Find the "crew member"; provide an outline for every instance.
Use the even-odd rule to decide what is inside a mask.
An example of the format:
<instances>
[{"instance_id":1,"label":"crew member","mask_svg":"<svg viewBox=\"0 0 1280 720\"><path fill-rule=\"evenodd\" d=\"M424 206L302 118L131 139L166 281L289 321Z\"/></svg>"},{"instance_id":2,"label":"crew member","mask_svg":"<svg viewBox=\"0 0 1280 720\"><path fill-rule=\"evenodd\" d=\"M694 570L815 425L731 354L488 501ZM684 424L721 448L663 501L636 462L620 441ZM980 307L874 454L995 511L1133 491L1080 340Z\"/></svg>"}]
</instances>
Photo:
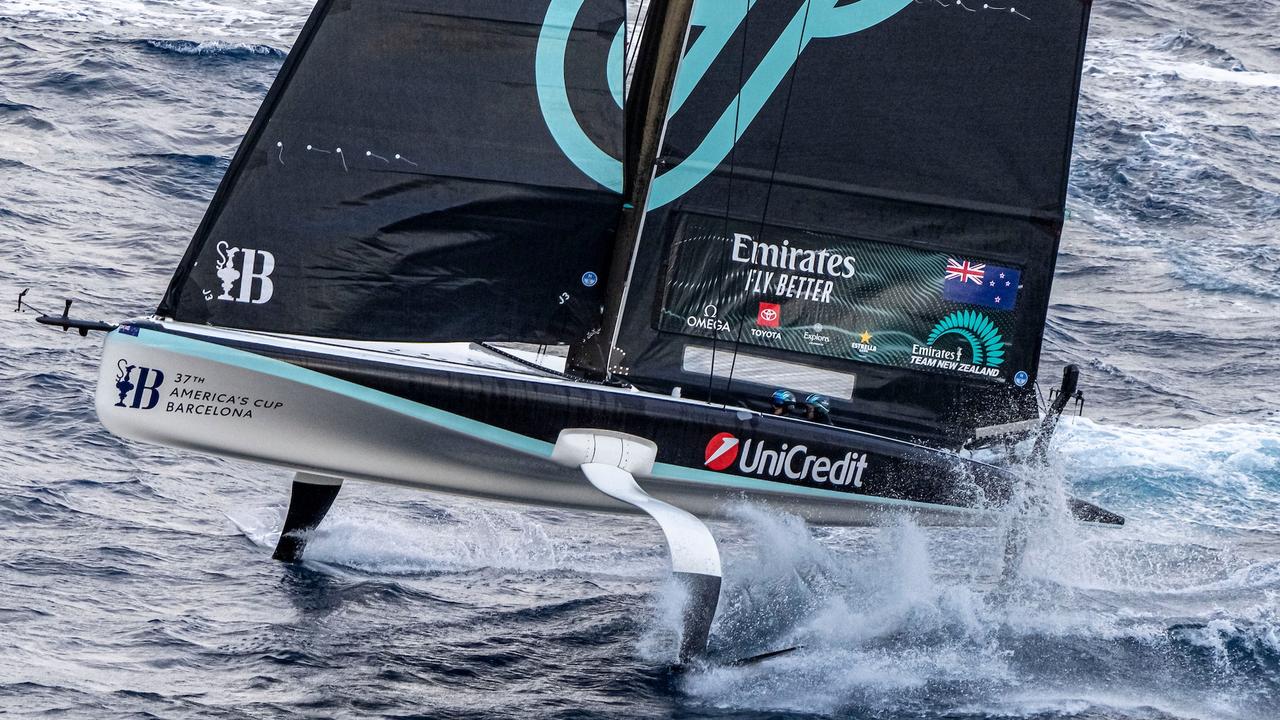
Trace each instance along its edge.
<instances>
[{"instance_id":1,"label":"crew member","mask_svg":"<svg viewBox=\"0 0 1280 720\"><path fill-rule=\"evenodd\" d=\"M830 417L830 401L826 396L815 393L807 396L803 405L805 412L806 418L811 421L827 424L832 424Z\"/></svg>"},{"instance_id":2,"label":"crew member","mask_svg":"<svg viewBox=\"0 0 1280 720\"><path fill-rule=\"evenodd\" d=\"M783 389L778 389L774 391L771 399L772 409L772 414L777 415L786 415L791 413L796 407L796 397L791 391Z\"/></svg>"}]
</instances>

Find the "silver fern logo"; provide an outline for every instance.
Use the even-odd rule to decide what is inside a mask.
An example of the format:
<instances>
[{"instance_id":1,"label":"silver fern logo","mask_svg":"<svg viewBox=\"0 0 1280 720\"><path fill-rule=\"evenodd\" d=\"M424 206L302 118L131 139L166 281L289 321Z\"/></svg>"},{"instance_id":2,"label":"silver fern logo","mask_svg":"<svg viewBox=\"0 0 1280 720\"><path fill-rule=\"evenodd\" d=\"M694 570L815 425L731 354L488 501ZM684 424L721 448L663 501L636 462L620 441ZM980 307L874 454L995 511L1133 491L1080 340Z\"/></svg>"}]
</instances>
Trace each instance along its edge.
<instances>
[{"instance_id":1,"label":"silver fern logo","mask_svg":"<svg viewBox=\"0 0 1280 720\"><path fill-rule=\"evenodd\" d=\"M972 310L961 310L948 315L933 328L927 340L927 345L932 346L939 340L949 335L957 336L967 343L971 351L972 364L996 367L1004 362L1004 342L1001 334L993 321L983 314Z\"/></svg>"},{"instance_id":2,"label":"silver fern logo","mask_svg":"<svg viewBox=\"0 0 1280 720\"><path fill-rule=\"evenodd\" d=\"M998 378L1000 374L999 366L1005 361L1005 343L999 330L993 321L984 314L971 310L961 310L949 314L934 326L924 345L916 344L912 346L911 364L919 366Z\"/></svg>"}]
</instances>

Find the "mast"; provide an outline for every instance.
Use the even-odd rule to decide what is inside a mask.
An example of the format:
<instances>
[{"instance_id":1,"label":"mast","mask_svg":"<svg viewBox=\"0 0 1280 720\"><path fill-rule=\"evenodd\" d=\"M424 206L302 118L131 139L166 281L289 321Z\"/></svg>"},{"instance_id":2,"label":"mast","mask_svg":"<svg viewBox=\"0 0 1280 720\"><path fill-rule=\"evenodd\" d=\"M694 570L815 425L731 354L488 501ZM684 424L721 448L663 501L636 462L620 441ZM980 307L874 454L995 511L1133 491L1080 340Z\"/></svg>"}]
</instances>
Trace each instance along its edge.
<instances>
[{"instance_id":1,"label":"mast","mask_svg":"<svg viewBox=\"0 0 1280 720\"><path fill-rule=\"evenodd\" d=\"M627 124L624 173L624 207L620 218L609 271L609 284L600 330L572 348L568 364L572 369L588 377L607 380L626 360L615 357L617 336L621 327L621 317L629 288L650 189L657 172L657 159L661 147L674 85L687 40L694 0L651 0L646 25L636 57L632 87L637 89L624 111Z\"/></svg>"}]
</instances>

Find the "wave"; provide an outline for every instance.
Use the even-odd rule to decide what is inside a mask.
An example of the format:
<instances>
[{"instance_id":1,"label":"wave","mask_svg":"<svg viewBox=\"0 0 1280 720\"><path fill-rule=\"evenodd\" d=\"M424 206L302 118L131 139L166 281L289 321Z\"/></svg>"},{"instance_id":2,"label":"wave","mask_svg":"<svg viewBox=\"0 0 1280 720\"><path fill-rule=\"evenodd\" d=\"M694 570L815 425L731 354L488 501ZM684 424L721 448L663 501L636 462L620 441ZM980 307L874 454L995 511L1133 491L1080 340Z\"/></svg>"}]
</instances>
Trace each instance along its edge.
<instances>
[{"instance_id":1,"label":"wave","mask_svg":"<svg viewBox=\"0 0 1280 720\"><path fill-rule=\"evenodd\" d=\"M1274 618L1264 618L1260 620L1249 620L1222 618L1202 623L1191 623L1170 628L1170 637L1176 641L1181 641L1208 654L1215 669L1224 673L1247 672L1258 672L1257 664L1264 665L1261 671L1266 672L1265 665L1280 661L1280 627Z\"/></svg>"},{"instance_id":2,"label":"wave","mask_svg":"<svg viewBox=\"0 0 1280 720\"><path fill-rule=\"evenodd\" d=\"M1227 50L1185 29L1176 32L1160 36L1150 44L1153 48L1175 54L1181 57L1207 62L1215 67L1237 72L1246 71L1245 64Z\"/></svg>"},{"instance_id":3,"label":"wave","mask_svg":"<svg viewBox=\"0 0 1280 720\"><path fill-rule=\"evenodd\" d=\"M1227 69L1189 62L1174 62L1172 63L1152 63L1153 68L1166 71L1179 78L1219 83L1233 83L1256 88L1280 88L1280 74L1263 72L1247 71L1243 69Z\"/></svg>"},{"instance_id":4,"label":"wave","mask_svg":"<svg viewBox=\"0 0 1280 720\"><path fill-rule=\"evenodd\" d=\"M391 502L384 508L336 507L311 536L307 546L306 561L344 570L383 575L404 576L457 573L494 568L513 572L539 574L571 571L602 575L650 577L658 573L659 548L650 537L640 545L641 554L622 552L613 544L600 547L582 543L574 522L562 533L557 531L557 524L543 521L546 512L504 510L473 502L443 505L450 499L441 498L442 506L430 509L431 518L406 517L402 503ZM255 545L273 549L283 524L284 508L268 507L229 515L228 519ZM615 521L614 526L631 526L643 536L652 535L652 529L640 519ZM388 499L385 487L374 491L380 504ZM592 526L591 515L580 520L587 528Z\"/></svg>"},{"instance_id":5,"label":"wave","mask_svg":"<svg viewBox=\"0 0 1280 720\"><path fill-rule=\"evenodd\" d=\"M1137 76L1158 82L1185 80L1215 83L1234 83L1252 87L1269 88L1280 87L1280 74L1259 70L1252 70L1231 52L1186 30L1148 38L1110 39L1098 42L1094 53L1086 60L1085 73L1092 76L1107 75L1130 77ZM1149 84L1143 91L1154 87Z\"/></svg>"},{"instance_id":6,"label":"wave","mask_svg":"<svg viewBox=\"0 0 1280 720\"><path fill-rule=\"evenodd\" d=\"M206 201L221 172L229 163L228 159L211 155L175 152L135 153L128 157L129 163L106 169L97 176L106 183L128 183L159 198L177 198L196 201Z\"/></svg>"},{"instance_id":7,"label":"wave","mask_svg":"<svg viewBox=\"0 0 1280 720\"><path fill-rule=\"evenodd\" d=\"M162 152L160 153L134 153L130 157L136 159L172 165L187 166L198 168L209 168L221 166L230 163L226 159L211 155L170 152Z\"/></svg>"},{"instance_id":8,"label":"wave","mask_svg":"<svg viewBox=\"0 0 1280 720\"><path fill-rule=\"evenodd\" d=\"M1217 423L1187 428L1142 428L1103 424L1084 418L1073 418L1062 422L1055 444L1056 449L1073 469L1112 471L1132 468L1147 471L1173 470L1195 475L1197 484L1203 485L1206 477L1231 489L1246 484L1256 484L1274 491L1273 500L1280 504L1280 422L1241 423L1237 422Z\"/></svg>"},{"instance_id":9,"label":"wave","mask_svg":"<svg viewBox=\"0 0 1280 720\"><path fill-rule=\"evenodd\" d=\"M6 102L0 99L0 113L8 114L11 113L27 113L38 109L33 106L23 103L14 103Z\"/></svg>"},{"instance_id":10,"label":"wave","mask_svg":"<svg viewBox=\"0 0 1280 720\"><path fill-rule=\"evenodd\" d=\"M1280 300L1280 289L1274 281L1273 270L1253 273L1238 272L1239 267L1266 269L1280 268L1280 248L1257 244L1248 244L1228 239L1213 238L1217 241L1212 245L1200 246L1182 245L1169 248L1166 252L1172 262L1170 274L1191 286L1214 292Z\"/></svg>"},{"instance_id":11,"label":"wave","mask_svg":"<svg viewBox=\"0 0 1280 720\"><path fill-rule=\"evenodd\" d=\"M146 39L139 42L147 48L180 56L212 56L232 58L247 58L260 57L283 58L287 55L286 51L267 45L261 44L220 41L195 41L179 39Z\"/></svg>"}]
</instances>

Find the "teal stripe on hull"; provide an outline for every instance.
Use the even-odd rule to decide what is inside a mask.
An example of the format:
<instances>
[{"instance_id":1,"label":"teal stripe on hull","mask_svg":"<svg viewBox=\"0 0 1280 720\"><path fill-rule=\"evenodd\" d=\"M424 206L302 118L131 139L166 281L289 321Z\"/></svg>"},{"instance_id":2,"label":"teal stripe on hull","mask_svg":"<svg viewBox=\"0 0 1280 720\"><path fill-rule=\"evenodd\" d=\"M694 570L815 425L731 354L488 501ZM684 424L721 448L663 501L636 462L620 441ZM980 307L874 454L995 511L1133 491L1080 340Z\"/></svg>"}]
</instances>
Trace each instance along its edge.
<instances>
[{"instance_id":1,"label":"teal stripe on hull","mask_svg":"<svg viewBox=\"0 0 1280 720\"><path fill-rule=\"evenodd\" d=\"M553 448L552 444L380 391L271 358L217 344L192 339L172 334L141 329L137 338L120 334L117 339L163 350L201 358L306 385L344 396L528 454L549 459Z\"/></svg>"},{"instance_id":2,"label":"teal stripe on hull","mask_svg":"<svg viewBox=\"0 0 1280 720\"><path fill-rule=\"evenodd\" d=\"M963 513L978 513L987 512L979 509L851 493L779 483L734 475L724 474L683 466L664 463L655 463L654 476L658 477L721 487L725 489L808 497L833 498L845 502L853 501L900 507L904 509L928 509L934 512L940 511Z\"/></svg>"},{"instance_id":3,"label":"teal stripe on hull","mask_svg":"<svg viewBox=\"0 0 1280 720\"><path fill-rule=\"evenodd\" d=\"M116 340L195 357L306 385L390 410L400 414L539 458L550 459L554 445L546 442L351 382L268 357L218 344L141 328L137 337L116 332ZM912 509L961 513L982 513L978 509L856 494L778 483L665 463L655 463L653 477L731 490L829 499L841 502L861 502Z\"/></svg>"}]
</instances>

